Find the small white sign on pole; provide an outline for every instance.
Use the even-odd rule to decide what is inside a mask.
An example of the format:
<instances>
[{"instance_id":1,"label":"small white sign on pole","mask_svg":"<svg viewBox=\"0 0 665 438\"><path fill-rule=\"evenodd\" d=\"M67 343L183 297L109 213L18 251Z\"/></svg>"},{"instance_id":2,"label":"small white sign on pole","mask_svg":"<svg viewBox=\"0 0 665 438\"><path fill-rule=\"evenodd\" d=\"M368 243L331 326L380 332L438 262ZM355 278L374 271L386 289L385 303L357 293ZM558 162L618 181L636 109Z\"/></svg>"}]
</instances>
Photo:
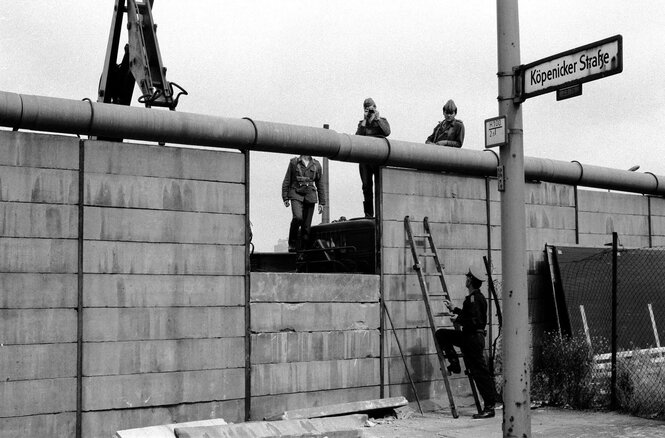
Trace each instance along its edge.
<instances>
[{"instance_id":1,"label":"small white sign on pole","mask_svg":"<svg viewBox=\"0 0 665 438\"><path fill-rule=\"evenodd\" d=\"M506 120L506 116L501 116L488 119L485 120L485 147L490 148L505 145L508 141L507 137Z\"/></svg>"}]
</instances>

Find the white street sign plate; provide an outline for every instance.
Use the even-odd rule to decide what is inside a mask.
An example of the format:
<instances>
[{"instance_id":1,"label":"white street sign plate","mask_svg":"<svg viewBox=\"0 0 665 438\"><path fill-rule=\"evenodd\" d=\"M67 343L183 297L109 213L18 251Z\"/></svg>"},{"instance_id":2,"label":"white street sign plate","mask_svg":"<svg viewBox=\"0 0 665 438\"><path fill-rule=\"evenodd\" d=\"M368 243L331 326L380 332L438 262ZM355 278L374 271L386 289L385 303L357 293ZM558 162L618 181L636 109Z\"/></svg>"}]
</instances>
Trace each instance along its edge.
<instances>
[{"instance_id":1,"label":"white street sign plate","mask_svg":"<svg viewBox=\"0 0 665 438\"><path fill-rule=\"evenodd\" d=\"M623 68L622 55L622 35L612 37L555 55L520 67L519 70L521 89L518 97L521 102L527 98L590 81L611 75L621 73Z\"/></svg>"},{"instance_id":2,"label":"white street sign plate","mask_svg":"<svg viewBox=\"0 0 665 438\"><path fill-rule=\"evenodd\" d=\"M507 142L506 117L501 115L500 117L491 118L485 120L485 147L488 148L505 145Z\"/></svg>"}]
</instances>

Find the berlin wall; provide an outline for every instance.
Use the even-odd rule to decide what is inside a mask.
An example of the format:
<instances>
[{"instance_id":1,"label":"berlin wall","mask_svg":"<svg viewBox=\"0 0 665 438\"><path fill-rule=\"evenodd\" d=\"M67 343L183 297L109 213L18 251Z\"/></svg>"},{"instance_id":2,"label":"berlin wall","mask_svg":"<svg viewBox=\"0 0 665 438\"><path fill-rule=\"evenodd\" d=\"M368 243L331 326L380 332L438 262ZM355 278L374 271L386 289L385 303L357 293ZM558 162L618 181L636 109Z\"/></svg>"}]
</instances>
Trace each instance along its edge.
<instances>
[{"instance_id":1,"label":"berlin wall","mask_svg":"<svg viewBox=\"0 0 665 438\"><path fill-rule=\"evenodd\" d=\"M376 275L342 274L249 273L246 155L238 152L84 140L67 136L0 131L0 436L75 436L78 427L84 437L111 436L116 430L160 424L214 418L235 422L279 414L283 410L400 395L415 400L391 330L381 316L380 297L386 301L420 398L443 408L448 406L403 226L404 215L410 215L417 233L423 217L428 216L441 255L453 299L459 306L464 296L464 275L471 265L482 268L483 255L491 259L495 278L501 282L500 197L495 179L393 168L382 168L380 202L381 269ZM553 326L552 296L544 250L545 244L603 246L615 231L626 248L665 245L665 202L660 198L615 192L583 190L569 185L529 182L526 189L529 308L533 345L544 330ZM468 397L468 383L457 377L451 381L455 397Z\"/></svg>"}]
</instances>

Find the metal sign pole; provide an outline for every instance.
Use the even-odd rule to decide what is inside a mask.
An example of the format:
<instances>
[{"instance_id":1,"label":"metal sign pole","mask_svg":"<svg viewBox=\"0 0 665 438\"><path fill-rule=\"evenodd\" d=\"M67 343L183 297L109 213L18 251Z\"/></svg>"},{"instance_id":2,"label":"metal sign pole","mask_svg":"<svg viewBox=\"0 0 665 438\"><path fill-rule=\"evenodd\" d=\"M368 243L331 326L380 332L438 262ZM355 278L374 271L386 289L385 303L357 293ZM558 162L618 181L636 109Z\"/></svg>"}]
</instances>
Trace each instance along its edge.
<instances>
[{"instance_id":1,"label":"metal sign pole","mask_svg":"<svg viewBox=\"0 0 665 438\"><path fill-rule=\"evenodd\" d=\"M508 135L508 143L500 147L500 167L503 171L504 187L501 198L501 231L503 283L502 294L504 315L503 376L504 390L503 437L531 437L529 378L530 355L529 351L528 296L525 259L526 247L525 191L522 116L520 104L513 99L516 95L514 68L520 65L518 0L497 0L497 19L499 115L505 116Z\"/></svg>"}]
</instances>

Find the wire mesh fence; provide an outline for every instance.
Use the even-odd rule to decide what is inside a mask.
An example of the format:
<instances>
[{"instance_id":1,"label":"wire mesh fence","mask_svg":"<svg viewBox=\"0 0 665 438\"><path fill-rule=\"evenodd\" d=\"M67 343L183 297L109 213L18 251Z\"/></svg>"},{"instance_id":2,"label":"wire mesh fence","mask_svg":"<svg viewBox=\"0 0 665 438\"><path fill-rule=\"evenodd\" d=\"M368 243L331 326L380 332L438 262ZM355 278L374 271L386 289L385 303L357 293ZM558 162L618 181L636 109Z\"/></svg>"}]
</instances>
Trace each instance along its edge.
<instances>
[{"instance_id":1,"label":"wire mesh fence","mask_svg":"<svg viewBox=\"0 0 665 438\"><path fill-rule=\"evenodd\" d=\"M535 378L536 387L566 393L557 395L569 404L577 404L581 407L609 406L645 417L665 418L665 350L661 343L665 336L665 248L633 249L621 249L615 244L614 248L578 249L571 255L558 251L558 278L560 293L556 299L561 330L543 341L542 354ZM551 377L543 376L548 367Z\"/></svg>"}]
</instances>

